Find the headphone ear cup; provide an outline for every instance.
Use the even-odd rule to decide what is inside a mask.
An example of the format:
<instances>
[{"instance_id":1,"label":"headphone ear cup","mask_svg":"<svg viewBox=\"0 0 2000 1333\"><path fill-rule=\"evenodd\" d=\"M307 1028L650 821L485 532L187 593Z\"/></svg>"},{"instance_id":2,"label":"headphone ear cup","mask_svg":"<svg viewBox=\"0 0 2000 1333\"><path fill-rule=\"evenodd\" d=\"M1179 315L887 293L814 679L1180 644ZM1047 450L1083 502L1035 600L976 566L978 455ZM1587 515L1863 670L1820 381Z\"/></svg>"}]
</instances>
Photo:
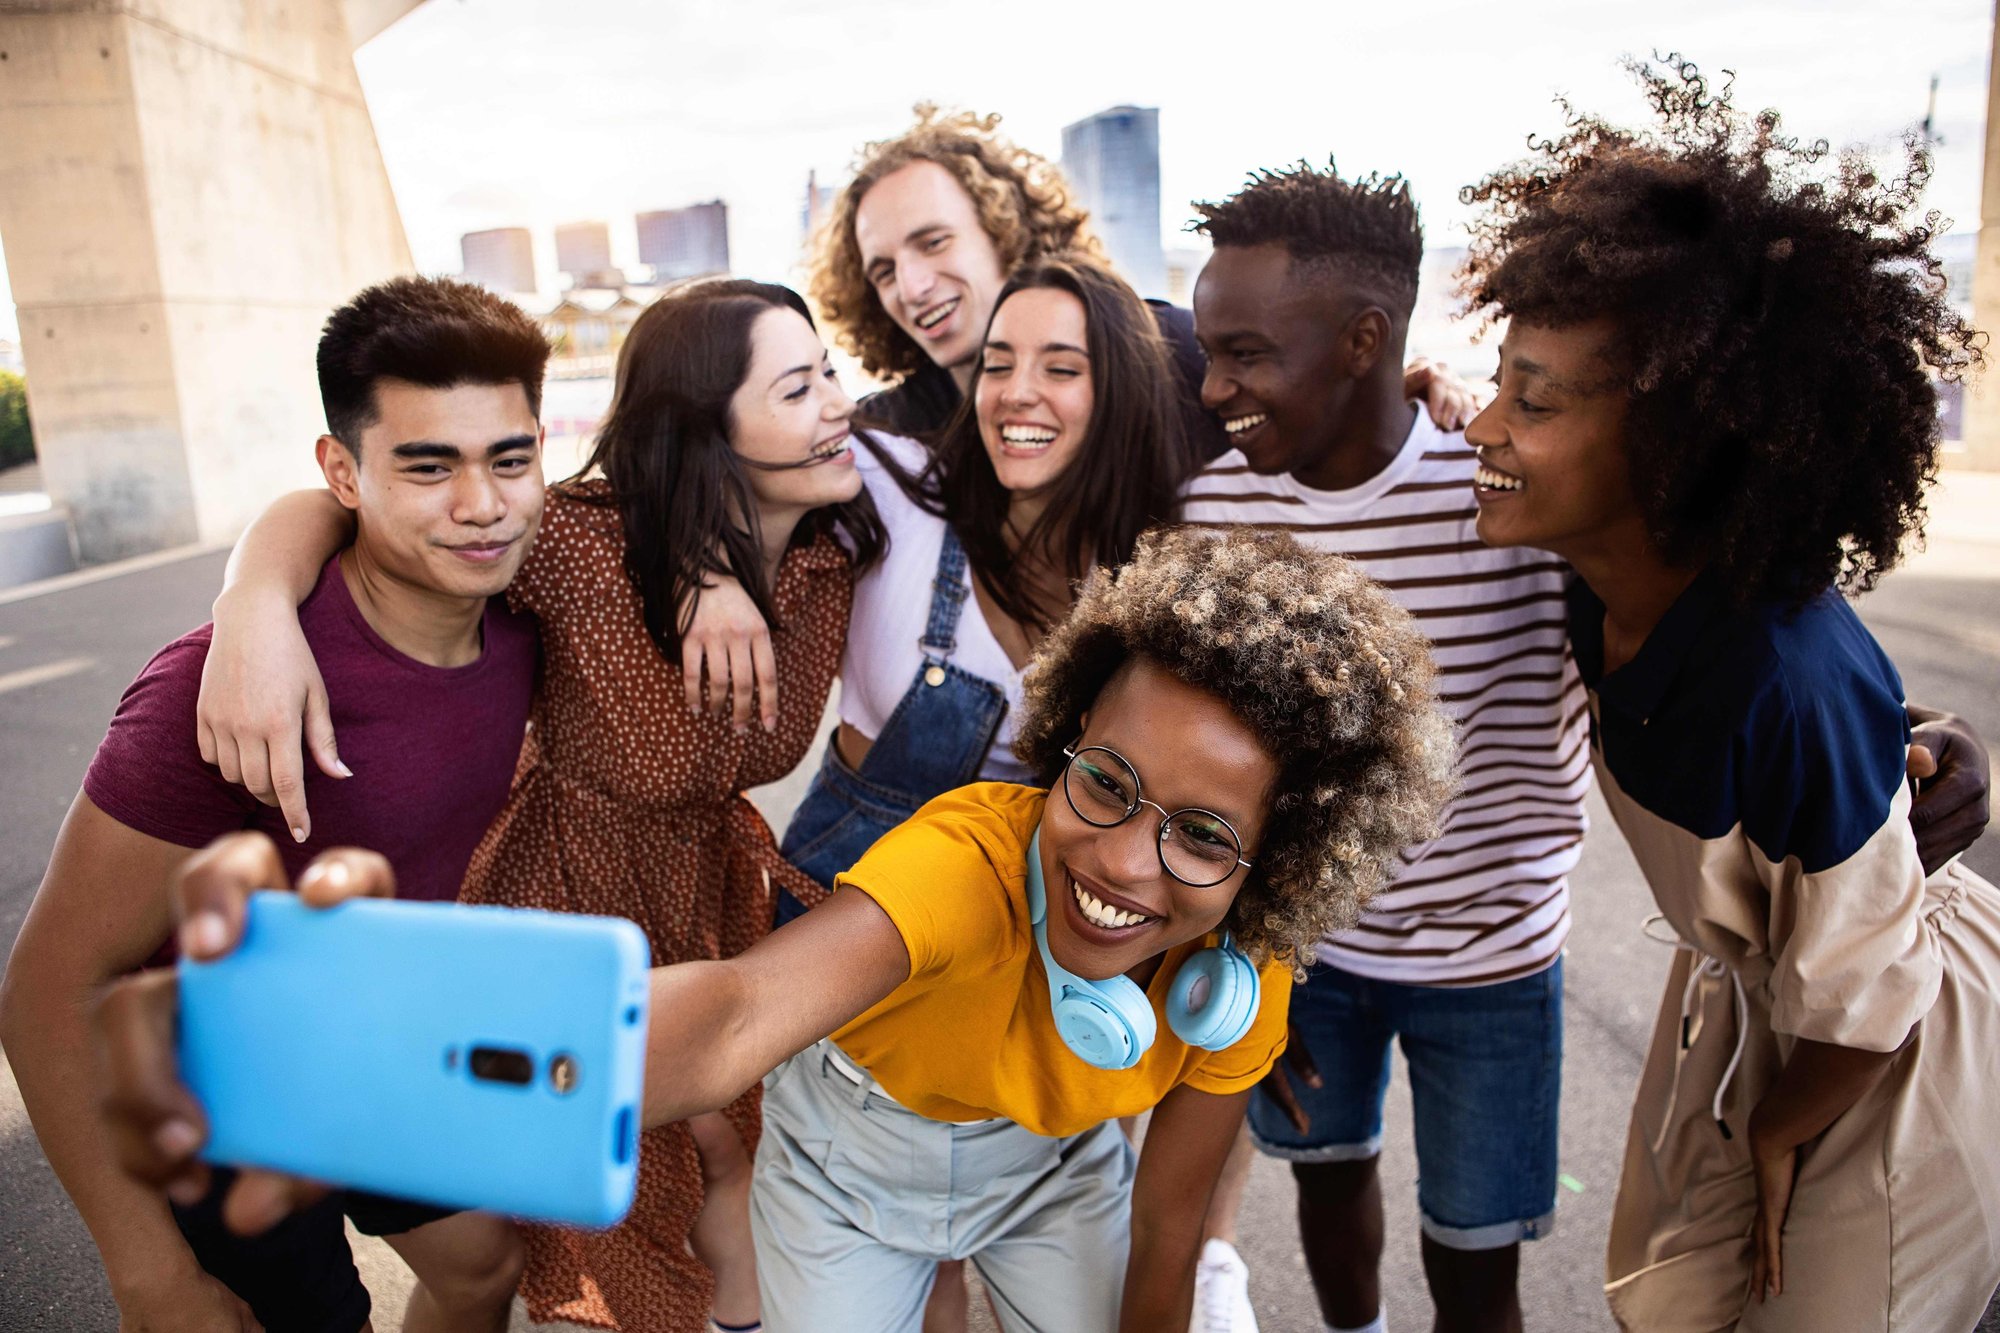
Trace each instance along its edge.
<instances>
[{"instance_id":1,"label":"headphone ear cup","mask_svg":"<svg viewBox=\"0 0 2000 1333\"><path fill-rule=\"evenodd\" d=\"M1101 1069L1120 1070L1134 1066L1153 1042L1157 1027L1149 999L1131 980L1120 977L1090 984L1089 989L1066 983L1060 985L1052 1006L1056 1026L1066 1045L1087 1063ZM1124 982L1124 989L1114 986L1111 982Z\"/></svg>"},{"instance_id":2,"label":"headphone ear cup","mask_svg":"<svg viewBox=\"0 0 2000 1333\"><path fill-rule=\"evenodd\" d=\"M1241 951L1229 944L1200 951L1181 966L1170 988L1167 1009L1170 1027L1186 1044L1209 1050L1221 1050L1236 1043L1249 1031L1260 1004L1260 986L1255 967Z\"/></svg>"}]
</instances>

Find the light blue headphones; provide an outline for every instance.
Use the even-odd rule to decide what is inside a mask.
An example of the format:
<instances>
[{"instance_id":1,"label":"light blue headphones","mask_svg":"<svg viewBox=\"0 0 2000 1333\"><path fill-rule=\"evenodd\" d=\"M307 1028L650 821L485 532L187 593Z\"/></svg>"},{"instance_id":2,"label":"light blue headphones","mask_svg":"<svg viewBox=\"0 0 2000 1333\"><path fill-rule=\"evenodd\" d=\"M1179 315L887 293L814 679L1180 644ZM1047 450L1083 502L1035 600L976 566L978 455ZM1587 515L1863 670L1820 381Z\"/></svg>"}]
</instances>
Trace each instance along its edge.
<instances>
[{"instance_id":1,"label":"light blue headphones","mask_svg":"<svg viewBox=\"0 0 2000 1333\"><path fill-rule=\"evenodd\" d=\"M1134 1066L1156 1038L1156 1023L1150 999L1142 988L1124 975L1093 982L1073 975L1054 961L1047 942L1047 895L1042 872L1038 829L1028 850L1027 885L1032 928L1049 983L1053 1016L1066 1045L1083 1060L1100 1069L1121 1070ZM1241 1040L1251 1027L1259 1008L1260 990L1256 968L1225 932L1220 946L1203 949L1182 963L1170 986L1167 1008L1169 1027L1184 1043L1208 1050L1222 1050Z\"/></svg>"}]
</instances>

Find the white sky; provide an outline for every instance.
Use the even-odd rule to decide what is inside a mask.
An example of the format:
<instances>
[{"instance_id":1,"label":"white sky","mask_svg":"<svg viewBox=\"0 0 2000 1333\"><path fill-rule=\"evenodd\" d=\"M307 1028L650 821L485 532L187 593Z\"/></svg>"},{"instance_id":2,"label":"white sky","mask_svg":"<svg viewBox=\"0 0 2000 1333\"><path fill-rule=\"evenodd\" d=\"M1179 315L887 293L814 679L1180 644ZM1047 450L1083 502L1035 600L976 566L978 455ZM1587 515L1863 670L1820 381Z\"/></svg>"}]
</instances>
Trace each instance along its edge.
<instances>
[{"instance_id":1,"label":"white sky","mask_svg":"<svg viewBox=\"0 0 2000 1333\"><path fill-rule=\"evenodd\" d=\"M1407 0L1403 3L1119 3L1114 0L1033 0L977 5L954 0L430 0L356 53L357 63L418 267L455 273L461 232L498 225L531 226L543 271L553 270L552 225L581 218L610 221L615 259L634 263L633 212L720 197L730 202L733 264L742 273L785 279L797 260L798 218L807 168L837 182L859 143L898 132L918 98L1001 112L1019 142L1057 157L1062 124L1121 101L1160 108L1166 231L1186 221L1185 201L1231 193L1248 168L1335 153L1344 172L1403 170L1422 201L1431 245L1460 243L1458 187L1521 152L1527 132L1558 127L1552 93L1630 123L1646 113L1618 57L1674 48L1739 74L1739 104L1779 107L1794 134L1886 146L1923 116L1930 75L1940 75L1938 167L1929 200L1962 230L1977 226L1992 0L1791 0L1664 0L1643 6L1611 0ZM15 337L11 298L0 275L0 336Z\"/></svg>"}]
</instances>

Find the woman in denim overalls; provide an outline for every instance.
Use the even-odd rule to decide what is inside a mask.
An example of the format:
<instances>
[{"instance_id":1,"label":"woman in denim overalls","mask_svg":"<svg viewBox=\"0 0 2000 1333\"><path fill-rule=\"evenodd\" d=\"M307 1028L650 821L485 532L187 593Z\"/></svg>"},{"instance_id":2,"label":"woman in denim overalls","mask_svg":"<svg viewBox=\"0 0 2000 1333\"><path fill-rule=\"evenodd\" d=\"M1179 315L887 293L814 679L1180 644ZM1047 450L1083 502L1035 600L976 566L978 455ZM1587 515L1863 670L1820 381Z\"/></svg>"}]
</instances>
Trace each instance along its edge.
<instances>
[{"instance_id":1,"label":"woman in denim overalls","mask_svg":"<svg viewBox=\"0 0 2000 1333\"><path fill-rule=\"evenodd\" d=\"M828 889L881 836L942 792L979 779L1019 780L1027 775L1011 754L1010 697L1018 697L1020 667L1045 627L1067 614L1072 585L1094 567L1126 561L1141 530L1172 514L1180 484L1194 466L1178 416L1170 362L1147 308L1124 282L1094 260L1061 256L1028 264L1003 289L963 407L931 455L911 441L873 441L876 466L863 469L892 537L887 559L858 586L842 675L842 723L781 844L786 858ZM777 921L791 920L808 906L781 890ZM928 559L932 533L939 534L935 563Z\"/></svg>"}]
</instances>

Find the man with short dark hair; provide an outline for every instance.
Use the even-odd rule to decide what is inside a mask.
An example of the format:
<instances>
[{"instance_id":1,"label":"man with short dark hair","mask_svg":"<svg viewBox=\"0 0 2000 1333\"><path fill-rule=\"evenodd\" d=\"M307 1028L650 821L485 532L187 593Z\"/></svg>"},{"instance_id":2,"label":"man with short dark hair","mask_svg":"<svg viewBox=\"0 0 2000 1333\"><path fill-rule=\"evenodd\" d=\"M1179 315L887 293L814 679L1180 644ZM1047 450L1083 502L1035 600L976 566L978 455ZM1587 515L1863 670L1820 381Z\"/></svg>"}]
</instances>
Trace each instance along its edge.
<instances>
[{"instance_id":1,"label":"man with short dark hair","mask_svg":"<svg viewBox=\"0 0 2000 1333\"><path fill-rule=\"evenodd\" d=\"M126 1328L293 1329L348 1333L369 1325L370 1301L348 1252L343 1217L394 1246L418 1277L402 1327L413 1332L505 1328L521 1263L519 1243L506 1219L341 1193L259 1237L238 1237L222 1224L216 1193L167 1208L119 1173L96 1126L90 1070L82 1063L93 993L117 975L174 957L166 887L172 870L194 850L233 828L271 833L294 876L324 847L367 846L393 861L406 897L452 900L474 849L504 802L525 731L538 654L534 626L498 601L532 542L543 507L538 409L548 341L520 309L473 286L406 277L371 287L330 317L319 345L318 370L328 430L316 444L326 482L357 518L355 543L328 563L299 620L322 673L353 779L304 774L313 820L261 804L203 759L194 710L211 628L202 627L162 649L127 690L68 815L0 986L0 1035L45 1152L96 1239Z\"/></svg>"},{"instance_id":2,"label":"man with short dark hair","mask_svg":"<svg viewBox=\"0 0 2000 1333\"><path fill-rule=\"evenodd\" d=\"M1294 995L1294 1026L1324 1085L1298 1093L1305 1113L1291 1121L1266 1093L1252 1100L1251 1127L1265 1151L1292 1161L1308 1265L1329 1329L1379 1329L1380 1192L1376 1172L1391 1040L1400 1039L1412 1072L1426 1268L1444 1330L1507 1328L1519 1241L1545 1234L1553 1219L1560 1060L1560 952L1569 927L1567 881L1581 846L1588 775L1582 686L1564 651L1562 563L1535 552L1487 550L1473 533L1473 451L1404 401L1401 370L1423 248L1417 208L1401 178L1348 180L1305 166L1258 174L1231 200L1197 206L1216 250L1195 291L1197 330L1210 364L1202 393L1236 447L1190 485L1184 517L1207 524L1279 524L1358 561L1397 595L1432 639L1442 701L1457 718L1465 784L1437 841L1416 849L1356 928L1321 943L1321 966Z\"/></svg>"}]
</instances>

